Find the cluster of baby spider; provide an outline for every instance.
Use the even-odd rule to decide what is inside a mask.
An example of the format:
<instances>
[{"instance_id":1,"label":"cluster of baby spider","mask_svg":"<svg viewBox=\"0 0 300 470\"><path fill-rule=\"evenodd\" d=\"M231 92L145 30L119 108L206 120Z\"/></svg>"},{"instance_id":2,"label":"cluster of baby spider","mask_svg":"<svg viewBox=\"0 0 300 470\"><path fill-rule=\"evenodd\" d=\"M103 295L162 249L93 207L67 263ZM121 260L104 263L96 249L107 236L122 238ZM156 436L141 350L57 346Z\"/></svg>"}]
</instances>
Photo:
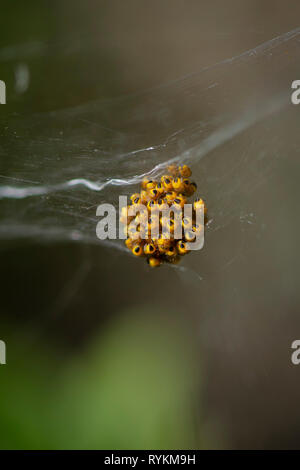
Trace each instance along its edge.
<instances>
[{"instance_id":1,"label":"cluster of baby spider","mask_svg":"<svg viewBox=\"0 0 300 470\"><path fill-rule=\"evenodd\" d=\"M189 197L193 195L197 188L196 183L190 181L191 171L187 165L170 165L168 169L168 174L162 176L160 182L145 178L141 184L141 192L130 195L131 205L123 208L121 212L121 222L125 224L127 238L125 242L126 246L137 257L144 256L151 267L159 267L163 262L178 263L183 255L189 252L188 247L188 242L194 242L197 233L204 228L196 223L196 210L202 209L206 218L207 209L202 198L196 199L193 203L192 217L183 215L183 209ZM147 210L139 212L134 216L129 216L128 212L130 207L143 205ZM174 210L169 217L163 217L164 210L172 206ZM180 239L175 237L178 225L184 232ZM136 221L134 227L129 227L132 220Z\"/></svg>"}]
</instances>

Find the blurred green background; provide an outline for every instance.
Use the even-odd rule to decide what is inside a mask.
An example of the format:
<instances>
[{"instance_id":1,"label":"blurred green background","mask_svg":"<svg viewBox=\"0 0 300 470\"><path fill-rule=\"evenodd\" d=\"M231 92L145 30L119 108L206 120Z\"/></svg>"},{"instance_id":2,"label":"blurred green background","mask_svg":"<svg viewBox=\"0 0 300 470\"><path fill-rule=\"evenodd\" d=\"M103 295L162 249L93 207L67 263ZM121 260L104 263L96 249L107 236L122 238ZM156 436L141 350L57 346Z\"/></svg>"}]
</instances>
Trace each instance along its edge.
<instances>
[{"instance_id":1,"label":"blurred green background","mask_svg":"<svg viewBox=\"0 0 300 470\"><path fill-rule=\"evenodd\" d=\"M177 315L148 309L143 312L125 311L109 325L101 338L96 337L86 349L66 358L60 353L55 354L33 336L29 342L28 334L6 334L8 349L7 366L1 367L1 404L0 408L1 430L1 448L8 449L79 449L121 449L192 448L207 444L207 436L197 435L191 403L196 404L196 392L199 386L198 367L193 356L193 345L189 343L188 332Z\"/></svg>"}]
</instances>

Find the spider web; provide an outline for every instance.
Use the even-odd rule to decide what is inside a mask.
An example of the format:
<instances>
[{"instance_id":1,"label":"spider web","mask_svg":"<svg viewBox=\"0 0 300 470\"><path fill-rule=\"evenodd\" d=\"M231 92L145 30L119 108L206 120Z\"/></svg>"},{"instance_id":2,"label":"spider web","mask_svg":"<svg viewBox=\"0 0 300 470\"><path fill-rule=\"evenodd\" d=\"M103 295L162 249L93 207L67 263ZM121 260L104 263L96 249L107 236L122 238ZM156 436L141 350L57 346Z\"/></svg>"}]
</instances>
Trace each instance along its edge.
<instances>
[{"instance_id":1,"label":"spider web","mask_svg":"<svg viewBox=\"0 0 300 470\"><path fill-rule=\"evenodd\" d=\"M206 236L237 221L245 229L255 221L255 212L245 210L242 197L236 198L243 188L243 195L252 192L271 176L277 161L299 152L299 133L296 126L292 127L298 107L291 105L291 84L297 77L300 54L300 27L241 54L150 90L112 100L91 102L79 107L32 115L2 117L1 130L0 210L1 218L0 235L3 246L16 239L50 243L69 240L79 243L105 244L127 253L121 241L99 241L96 236L96 209L99 204L108 202L117 205L119 195L130 195L145 175L157 176L161 174L168 163L174 161L190 163L199 189L198 194L206 199L209 209L209 221Z\"/></svg>"}]
</instances>

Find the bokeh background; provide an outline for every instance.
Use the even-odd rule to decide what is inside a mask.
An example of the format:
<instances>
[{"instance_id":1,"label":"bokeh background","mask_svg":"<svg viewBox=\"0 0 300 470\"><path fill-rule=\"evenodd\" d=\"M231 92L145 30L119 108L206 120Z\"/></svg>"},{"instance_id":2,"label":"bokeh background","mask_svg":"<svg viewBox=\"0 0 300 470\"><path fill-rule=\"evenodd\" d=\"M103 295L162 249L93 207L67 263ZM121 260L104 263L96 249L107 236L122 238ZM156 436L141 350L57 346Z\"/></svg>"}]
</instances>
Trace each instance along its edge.
<instances>
[{"instance_id":1,"label":"bokeh background","mask_svg":"<svg viewBox=\"0 0 300 470\"><path fill-rule=\"evenodd\" d=\"M10 1L1 1L0 56L0 78L7 84L7 104L0 107L0 185L16 188L34 186L46 188L45 194L21 198L0 198L1 236L1 298L0 337L7 344L7 364L0 367L0 449L130 449L299 448L300 416L298 401L300 386L300 368L291 363L291 343L300 336L298 243L299 225L299 128L300 108L289 104L270 116L255 120L254 125L197 159L197 147L204 138L253 112L285 94L290 95L291 80L300 79L299 35L291 40L284 34L298 27L299 2L284 3L278 0L144 1ZM85 188L48 191L49 187L76 178L105 181L114 177L128 179L182 152L188 152L194 176L209 207L210 219L203 252L190 254L179 269L164 267L154 271L114 246L100 244L95 235L95 207L102 202L115 202L119 192L129 194L137 186L110 186L98 193ZM256 47L278 36L283 38L265 51Z\"/></svg>"}]
</instances>

